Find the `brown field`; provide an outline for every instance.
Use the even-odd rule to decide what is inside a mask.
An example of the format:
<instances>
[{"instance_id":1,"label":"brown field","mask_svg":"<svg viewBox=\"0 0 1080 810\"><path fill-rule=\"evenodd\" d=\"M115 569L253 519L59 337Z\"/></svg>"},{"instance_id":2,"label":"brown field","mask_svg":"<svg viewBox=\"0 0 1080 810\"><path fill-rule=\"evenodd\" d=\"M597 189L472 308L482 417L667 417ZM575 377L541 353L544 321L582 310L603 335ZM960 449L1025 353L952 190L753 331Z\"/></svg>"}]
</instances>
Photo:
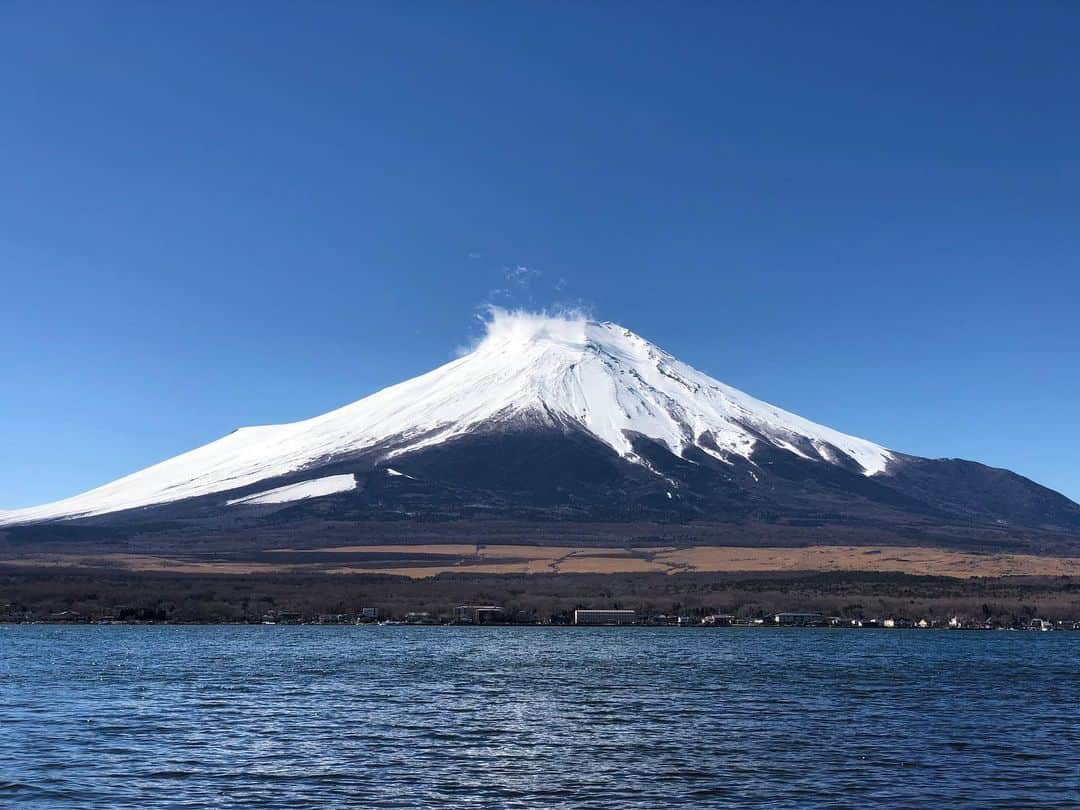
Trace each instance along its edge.
<instances>
[{"instance_id":1,"label":"brown field","mask_svg":"<svg viewBox=\"0 0 1080 810\"><path fill-rule=\"evenodd\" d=\"M216 555L88 554L57 553L24 555L17 558L0 560L0 564L41 567L109 568L129 571L186 574L267 574L284 573L379 574L425 579L445 573L515 575L526 574L609 574L717 572L887 572L962 578L1016 576L1080 576L1080 558L998 553L985 554L912 546L711 547L595 547L500 545L435 544L409 545L346 546L312 549L278 549L254 554L253 559L237 560Z\"/></svg>"}]
</instances>

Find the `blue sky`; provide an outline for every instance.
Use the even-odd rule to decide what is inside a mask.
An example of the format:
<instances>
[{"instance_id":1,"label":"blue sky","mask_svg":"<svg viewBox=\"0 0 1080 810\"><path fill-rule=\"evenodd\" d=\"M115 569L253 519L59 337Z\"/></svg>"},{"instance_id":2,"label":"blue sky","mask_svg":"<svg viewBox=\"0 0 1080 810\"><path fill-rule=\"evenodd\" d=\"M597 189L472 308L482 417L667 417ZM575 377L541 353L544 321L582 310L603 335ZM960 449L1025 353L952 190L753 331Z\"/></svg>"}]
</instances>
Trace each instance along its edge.
<instances>
[{"instance_id":1,"label":"blue sky","mask_svg":"<svg viewBox=\"0 0 1080 810\"><path fill-rule=\"evenodd\" d=\"M240 425L287 421L314 415L441 364L479 332L476 314L485 303L530 307L581 306L638 332L718 379L820 422L912 454L971 458L1015 470L1080 500L1080 76L1080 5L1065 3L594 3L85 4L14 2L0 9L0 509L68 496L218 437Z\"/></svg>"}]
</instances>

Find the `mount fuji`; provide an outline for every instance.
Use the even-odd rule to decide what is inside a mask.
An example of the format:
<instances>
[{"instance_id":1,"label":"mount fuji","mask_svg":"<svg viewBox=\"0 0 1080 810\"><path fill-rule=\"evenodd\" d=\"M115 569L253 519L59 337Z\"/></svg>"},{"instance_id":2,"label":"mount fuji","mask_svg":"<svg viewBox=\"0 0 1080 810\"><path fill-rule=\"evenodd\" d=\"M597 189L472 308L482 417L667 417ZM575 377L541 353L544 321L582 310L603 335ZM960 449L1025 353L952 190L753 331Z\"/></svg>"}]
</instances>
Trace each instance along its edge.
<instances>
[{"instance_id":1,"label":"mount fuji","mask_svg":"<svg viewBox=\"0 0 1080 810\"><path fill-rule=\"evenodd\" d=\"M908 537L925 534L1031 545L1033 539L1080 549L1080 505L1017 474L966 461L920 459L812 422L736 390L695 369L622 326L577 318L493 311L484 338L470 352L437 369L320 416L294 423L241 428L218 440L79 495L43 506L0 512L0 526L55 524L101 526L247 526L312 521L440 521L499 519L549 524L554 521L703 523L726 526L788 526L823 532L835 527Z\"/></svg>"}]
</instances>

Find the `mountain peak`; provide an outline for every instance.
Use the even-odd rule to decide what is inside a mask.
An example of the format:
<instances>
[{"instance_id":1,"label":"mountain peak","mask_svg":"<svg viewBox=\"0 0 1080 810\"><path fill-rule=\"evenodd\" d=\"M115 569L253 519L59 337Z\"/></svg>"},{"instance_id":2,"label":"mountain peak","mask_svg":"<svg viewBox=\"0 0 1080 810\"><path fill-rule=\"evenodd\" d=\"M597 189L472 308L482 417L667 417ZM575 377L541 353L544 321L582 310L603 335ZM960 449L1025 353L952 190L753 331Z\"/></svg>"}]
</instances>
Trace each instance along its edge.
<instances>
[{"instance_id":1,"label":"mountain peak","mask_svg":"<svg viewBox=\"0 0 1080 810\"><path fill-rule=\"evenodd\" d=\"M571 364L579 362L588 353L606 356L616 365L654 362L662 357L672 361L671 356L641 336L614 322L593 320L577 313L550 314L545 312L513 311L491 308L485 320L485 334L465 356L475 355L479 358L500 357L499 362L511 365L527 365L522 370L533 376L552 369L537 361L545 355L549 362L558 357Z\"/></svg>"}]
</instances>

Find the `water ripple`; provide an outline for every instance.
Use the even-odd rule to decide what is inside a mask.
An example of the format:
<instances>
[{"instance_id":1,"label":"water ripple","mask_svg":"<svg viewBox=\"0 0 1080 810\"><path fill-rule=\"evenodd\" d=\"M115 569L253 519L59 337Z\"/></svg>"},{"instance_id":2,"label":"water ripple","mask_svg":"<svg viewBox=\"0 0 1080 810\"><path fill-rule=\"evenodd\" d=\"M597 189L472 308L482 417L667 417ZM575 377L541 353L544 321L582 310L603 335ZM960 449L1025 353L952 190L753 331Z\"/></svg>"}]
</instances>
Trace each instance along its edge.
<instances>
[{"instance_id":1,"label":"water ripple","mask_svg":"<svg viewBox=\"0 0 1080 810\"><path fill-rule=\"evenodd\" d=\"M566 808L738 807L753 804L782 808L927 807L1076 807L1080 798L1080 635L917 632L521 628L59 627L8 627L0 639L0 804L26 806L296 807L300 806Z\"/></svg>"}]
</instances>

